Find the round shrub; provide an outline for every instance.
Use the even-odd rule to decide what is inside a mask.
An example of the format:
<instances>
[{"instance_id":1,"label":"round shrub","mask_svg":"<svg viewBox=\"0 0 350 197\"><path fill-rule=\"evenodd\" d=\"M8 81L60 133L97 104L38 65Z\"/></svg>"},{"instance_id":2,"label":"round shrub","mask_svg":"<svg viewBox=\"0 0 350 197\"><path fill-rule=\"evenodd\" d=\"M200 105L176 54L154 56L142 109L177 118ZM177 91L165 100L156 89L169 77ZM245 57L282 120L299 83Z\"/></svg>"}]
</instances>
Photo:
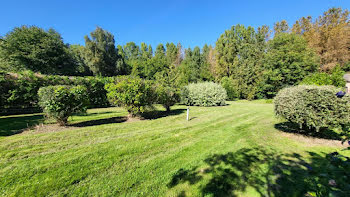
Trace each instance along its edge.
<instances>
[{"instance_id":1,"label":"round shrub","mask_svg":"<svg viewBox=\"0 0 350 197\"><path fill-rule=\"evenodd\" d=\"M227 95L226 91L221 85L211 82L204 82L200 83L193 83L188 85L184 87L181 93L181 100L183 104L193 106L218 106L225 105L225 100L227 99Z\"/></svg>"},{"instance_id":2,"label":"round shrub","mask_svg":"<svg viewBox=\"0 0 350 197\"><path fill-rule=\"evenodd\" d=\"M278 117L282 117L288 121L299 124L300 128L306 127L315 130L317 132L322 128L330 128L345 125L350 123L350 96L347 95L341 98L336 97L336 93L340 90L332 86L315 86L302 85L293 87L285 88L278 92L274 100L275 109L275 113Z\"/></svg>"},{"instance_id":3,"label":"round shrub","mask_svg":"<svg viewBox=\"0 0 350 197\"><path fill-rule=\"evenodd\" d=\"M130 116L134 117L139 115L145 111L148 106L151 106L154 101L154 96L151 82L141 79L137 77L133 77L129 76L130 77L126 77L120 78L112 82L106 84L105 87L107 91L107 96L111 103L118 106L122 106L126 108Z\"/></svg>"},{"instance_id":4,"label":"round shrub","mask_svg":"<svg viewBox=\"0 0 350 197\"><path fill-rule=\"evenodd\" d=\"M87 89L83 86L71 86L59 85L57 86L49 86L40 88L38 92L39 100L39 105L43 110L47 117L53 118L61 125L66 125L69 116L75 113L82 113L87 111L88 102Z\"/></svg>"},{"instance_id":5,"label":"round shrub","mask_svg":"<svg viewBox=\"0 0 350 197\"><path fill-rule=\"evenodd\" d=\"M176 104L179 100L180 99L179 92L175 87L168 86L163 84L157 84L155 87L155 91L157 98L157 102L158 104L162 104L163 106L166 110L168 112L170 111L170 107Z\"/></svg>"}]
</instances>

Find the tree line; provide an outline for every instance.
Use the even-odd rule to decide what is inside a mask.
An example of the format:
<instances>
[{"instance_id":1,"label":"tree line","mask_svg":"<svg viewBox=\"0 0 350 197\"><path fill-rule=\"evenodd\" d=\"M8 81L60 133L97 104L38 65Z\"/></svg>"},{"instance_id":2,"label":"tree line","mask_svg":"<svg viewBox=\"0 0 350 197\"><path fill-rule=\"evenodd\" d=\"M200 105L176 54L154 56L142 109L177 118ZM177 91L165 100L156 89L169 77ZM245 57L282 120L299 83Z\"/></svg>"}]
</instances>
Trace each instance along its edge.
<instances>
[{"instance_id":1,"label":"tree line","mask_svg":"<svg viewBox=\"0 0 350 197\"><path fill-rule=\"evenodd\" d=\"M159 44L155 49L149 44L141 43L140 46L133 42L126 43L124 46L116 44L113 34L99 27L85 37L85 45L72 45L64 43L60 34L53 29L46 30L35 26L23 26L15 28L0 39L0 69L7 72L18 72L24 70L28 70L50 75L103 76L131 75L150 80L157 80L180 88L190 83L204 81L213 81L221 83L227 91L229 98L233 99L237 98L250 99L274 97L281 88L299 83L311 75L321 73L332 73L335 69L349 71L350 53L350 32L349 11L341 8L331 8L315 19L309 16L300 18L291 26L284 20L275 23L272 30L267 25L256 28L237 24L233 26L220 35L214 46L205 44L202 48L198 47L184 49L180 43L173 43Z\"/></svg>"}]
</instances>

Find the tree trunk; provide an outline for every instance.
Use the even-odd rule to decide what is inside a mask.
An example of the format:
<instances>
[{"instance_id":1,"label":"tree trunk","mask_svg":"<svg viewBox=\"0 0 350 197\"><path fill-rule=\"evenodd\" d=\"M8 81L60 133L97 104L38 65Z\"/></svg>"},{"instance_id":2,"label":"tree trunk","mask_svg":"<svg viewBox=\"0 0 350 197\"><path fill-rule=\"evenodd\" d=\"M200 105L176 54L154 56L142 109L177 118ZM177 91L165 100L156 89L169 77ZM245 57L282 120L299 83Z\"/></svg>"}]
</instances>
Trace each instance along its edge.
<instances>
[{"instance_id":1,"label":"tree trunk","mask_svg":"<svg viewBox=\"0 0 350 197\"><path fill-rule=\"evenodd\" d=\"M166 112L170 112L170 106L166 106L165 109L166 107Z\"/></svg>"}]
</instances>

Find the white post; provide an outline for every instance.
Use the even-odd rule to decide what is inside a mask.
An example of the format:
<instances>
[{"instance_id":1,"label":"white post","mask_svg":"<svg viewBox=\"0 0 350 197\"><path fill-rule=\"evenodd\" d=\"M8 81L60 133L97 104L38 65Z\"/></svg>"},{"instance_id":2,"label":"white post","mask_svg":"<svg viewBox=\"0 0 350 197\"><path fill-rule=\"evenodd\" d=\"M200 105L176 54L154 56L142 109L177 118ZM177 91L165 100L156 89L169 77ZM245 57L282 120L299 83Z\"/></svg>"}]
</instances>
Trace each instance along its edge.
<instances>
[{"instance_id":1,"label":"white post","mask_svg":"<svg viewBox=\"0 0 350 197\"><path fill-rule=\"evenodd\" d=\"M189 107L187 107L187 121L189 121Z\"/></svg>"}]
</instances>

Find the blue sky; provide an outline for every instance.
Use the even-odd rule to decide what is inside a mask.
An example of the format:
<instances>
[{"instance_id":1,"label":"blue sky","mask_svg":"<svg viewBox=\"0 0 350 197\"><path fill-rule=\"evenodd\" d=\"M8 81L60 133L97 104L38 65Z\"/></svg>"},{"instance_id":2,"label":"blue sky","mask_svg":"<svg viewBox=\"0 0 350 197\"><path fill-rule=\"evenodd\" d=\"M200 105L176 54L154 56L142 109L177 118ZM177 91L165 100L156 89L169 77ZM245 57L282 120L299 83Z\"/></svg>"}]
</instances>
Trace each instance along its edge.
<instances>
[{"instance_id":1,"label":"blue sky","mask_svg":"<svg viewBox=\"0 0 350 197\"><path fill-rule=\"evenodd\" d=\"M291 24L301 17L309 15L315 17L319 16L330 7L339 7L350 9L350 0L239 0L223 1L219 0L211 1L190 1L180 0L168 1L162 0L156 1L126 0L122 1L104 0L89 1L73 0L2 0L0 15L0 35L3 36L13 28L22 25L36 25L46 29L51 27L57 30L62 36L65 42L72 44L84 44L84 36L88 34L99 26L113 33L117 44L124 44L130 41L138 43L145 42L155 47L160 43L172 42L176 43L181 42L184 47L202 46L206 43L214 44L220 34L233 25L240 24L256 27L266 24L272 27L275 22L284 19Z\"/></svg>"}]
</instances>

